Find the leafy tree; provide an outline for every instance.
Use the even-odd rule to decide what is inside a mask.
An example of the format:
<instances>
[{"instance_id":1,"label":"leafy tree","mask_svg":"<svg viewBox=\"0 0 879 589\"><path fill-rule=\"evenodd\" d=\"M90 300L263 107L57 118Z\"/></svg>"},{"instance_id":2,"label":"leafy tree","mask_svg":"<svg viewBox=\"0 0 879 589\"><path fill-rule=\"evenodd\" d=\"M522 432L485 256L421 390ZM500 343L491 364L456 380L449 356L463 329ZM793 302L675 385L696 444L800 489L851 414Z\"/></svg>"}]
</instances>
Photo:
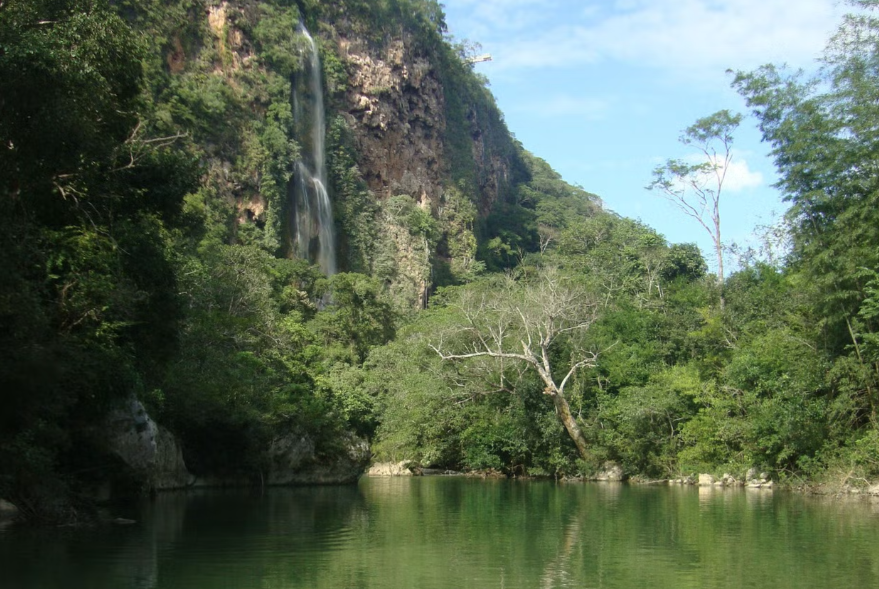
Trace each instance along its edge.
<instances>
[{"instance_id":1,"label":"leafy tree","mask_svg":"<svg viewBox=\"0 0 879 589\"><path fill-rule=\"evenodd\" d=\"M338 359L353 364L359 364L363 362L371 348L388 343L394 336L396 315L391 302L376 279L364 275L352 273L340 273L331 277L329 282L331 297L331 302L310 324L322 337L326 347L337 346L346 351L338 353Z\"/></svg>"},{"instance_id":2,"label":"leafy tree","mask_svg":"<svg viewBox=\"0 0 879 589\"><path fill-rule=\"evenodd\" d=\"M875 41L879 26L874 15L876 1L858 1L851 4L866 10L860 14L848 15L825 52L823 71L811 78L768 65L749 73L739 72L733 83L757 116L764 138L772 147L772 154L780 174L778 186L791 206L788 215L793 234L792 266L806 273L820 295L817 304L825 317L827 342L836 353L846 345L859 346L858 333L873 333L878 329L872 320L858 322L858 310L866 294L860 268L876 269L879 265L879 225L876 176L871 170L877 155L877 131L874 123L879 83L879 54Z\"/></svg>"}]
</instances>

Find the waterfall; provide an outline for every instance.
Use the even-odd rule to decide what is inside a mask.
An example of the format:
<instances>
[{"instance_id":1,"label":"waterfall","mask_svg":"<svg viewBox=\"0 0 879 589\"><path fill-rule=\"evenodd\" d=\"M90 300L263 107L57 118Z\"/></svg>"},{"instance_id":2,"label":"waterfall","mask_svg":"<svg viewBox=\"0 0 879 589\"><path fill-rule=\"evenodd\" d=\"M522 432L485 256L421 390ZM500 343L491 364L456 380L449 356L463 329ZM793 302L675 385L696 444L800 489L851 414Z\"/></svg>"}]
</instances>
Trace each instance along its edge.
<instances>
[{"instance_id":1,"label":"waterfall","mask_svg":"<svg viewBox=\"0 0 879 589\"><path fill-rule=\"evenodd\" d=\"M295 130L301 146L300 158L294 168L294 180L291 187L293 205L292 210L292 244L295 255L315 262L328 277L336 273L335 241L333 216L327 188L325 157L325 117L319 55L313 39L301 22L296 30L307 40L304 71L294 76L292 88L292 99Z\"/></svg>"}]
</instances>

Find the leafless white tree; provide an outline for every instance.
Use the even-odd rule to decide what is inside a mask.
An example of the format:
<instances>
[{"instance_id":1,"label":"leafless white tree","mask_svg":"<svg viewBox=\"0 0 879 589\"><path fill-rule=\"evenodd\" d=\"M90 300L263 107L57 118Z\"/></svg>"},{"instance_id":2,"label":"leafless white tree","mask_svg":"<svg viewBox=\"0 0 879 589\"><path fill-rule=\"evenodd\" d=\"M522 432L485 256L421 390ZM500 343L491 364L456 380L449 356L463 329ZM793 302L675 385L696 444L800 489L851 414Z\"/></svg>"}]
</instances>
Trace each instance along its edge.
<instances>
[{"instance_id":1,"label":"leafless white tree","mask_svg":"<svg viewBox=\"0 0 879 589\"><path fill-rule=\"evenodd\" d=\"M544 393L551 397L560 420L583 458L587 459L587 442L572 412L564 391L580 369L596 366L597 353L587 350L579 344L580 337L595 322L598 304L556 269L543 269L535 280L524 285L508 278L503 287L494 292L463 291L455 304L463 315L463 325L441 334L431 348L445 361L464 361L484 357L521 363L537 372L545 386ZM564 338L570 355L563 368L553 365L553 346Z\"/></svg>"}]
</instances>

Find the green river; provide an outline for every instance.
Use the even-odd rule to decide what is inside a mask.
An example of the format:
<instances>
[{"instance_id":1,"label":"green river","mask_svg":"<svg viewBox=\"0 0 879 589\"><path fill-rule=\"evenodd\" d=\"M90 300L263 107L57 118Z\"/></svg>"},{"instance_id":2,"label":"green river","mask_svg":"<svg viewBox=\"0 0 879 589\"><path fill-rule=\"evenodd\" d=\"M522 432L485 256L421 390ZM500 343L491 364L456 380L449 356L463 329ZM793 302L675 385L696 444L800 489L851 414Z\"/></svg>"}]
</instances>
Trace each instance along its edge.
<instances>
[{"instance_id":1,"label":"green river","mask_svg":"<svg viewBox=\"0 0 879 589\"><path fill-rule=\"evenodd\" d=\"M137 524L53 529L6 526L0 530L0 586L4 589L54 588L137 589L449 588L747 588L879 588L879 502L829 500L769 491L687 488L426 477L414 478L362 479L358 486L168 493L142 505L115 509L113 515L136 520Z\"/></svg>"}]
</instances>

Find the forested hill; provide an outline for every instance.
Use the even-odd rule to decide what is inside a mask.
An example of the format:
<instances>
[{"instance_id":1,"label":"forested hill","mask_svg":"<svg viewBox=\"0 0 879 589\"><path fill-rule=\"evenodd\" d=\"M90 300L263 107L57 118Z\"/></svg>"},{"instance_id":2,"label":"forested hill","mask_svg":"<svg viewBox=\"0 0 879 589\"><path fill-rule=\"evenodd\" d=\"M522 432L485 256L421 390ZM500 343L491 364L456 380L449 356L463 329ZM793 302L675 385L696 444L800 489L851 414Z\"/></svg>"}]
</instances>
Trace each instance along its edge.
<instances>
[{"instance_id":1,"label":"forested hill","mask_svg":"<svg viewBox=\"0 0 879 589\"><path fill-rule=\"evenodd\" d=\"M484 80L472 70L472 50L448 37L440 4L432 0L229 1L169 0L9 0L0 4L0 226L0 395L0 494L32 517L72 519L97 497L208 482L327 482L357 477L372 450L373 460L527 475L590 476L613 462L628 476L653 478L726 471L741 480L751 468L788 481L845 472L847 484L877 475L877 225L872 165L875 48L866 34L828 54L828 69L818 85L769 67L735 79L774 150L787 197L793 249L785 264L748 260L738 272L718 282L694 245L670 245L651 228L606 212L597 196L569 184L512 138ZM847 26L873 32L874 22L853 20Z\"/></svg>"}]
</instances>

